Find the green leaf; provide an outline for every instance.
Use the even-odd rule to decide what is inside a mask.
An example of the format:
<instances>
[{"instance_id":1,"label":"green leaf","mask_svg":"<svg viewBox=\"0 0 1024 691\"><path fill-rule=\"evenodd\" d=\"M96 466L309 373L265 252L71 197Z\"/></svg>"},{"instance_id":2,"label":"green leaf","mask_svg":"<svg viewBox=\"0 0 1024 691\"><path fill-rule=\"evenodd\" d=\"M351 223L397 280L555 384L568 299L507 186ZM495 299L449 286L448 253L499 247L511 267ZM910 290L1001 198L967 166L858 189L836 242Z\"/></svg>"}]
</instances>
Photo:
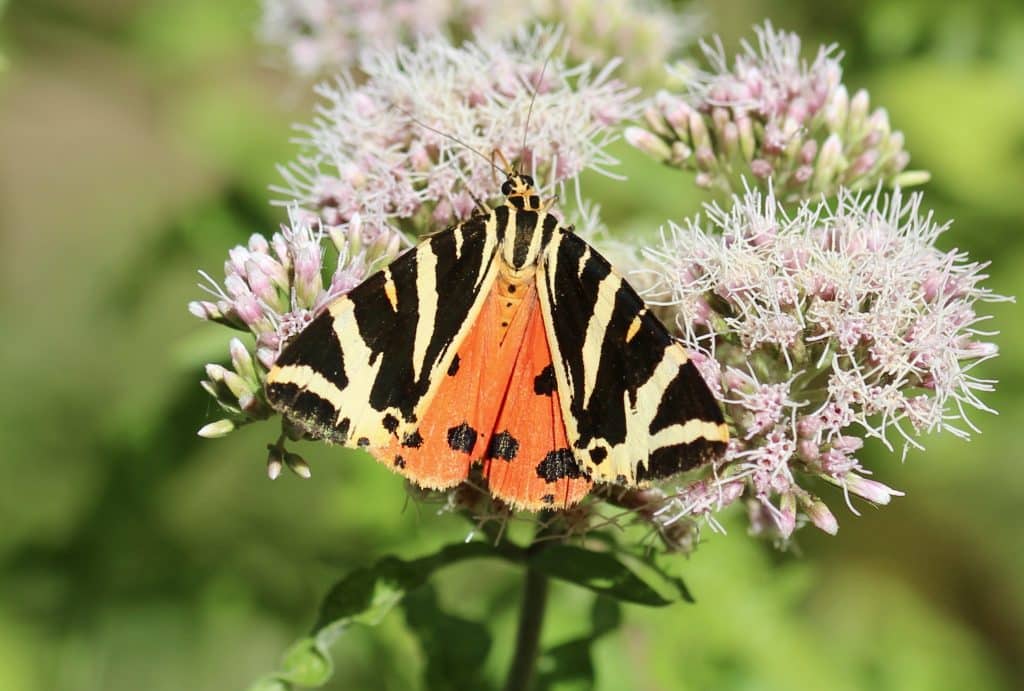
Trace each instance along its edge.
<instances>
[{"instance_id":1,"label":"green leaf","mask_svg":"<svg viewBox=\"0 0 1024 691\"><path fill-rule=\"evenodd\" d=\"M594 688L595 682L591 649L599 638L617 629L621 622L621 608L617 600L598 595L590 612L592 629L589 635L568 641L545 651L538 661L538 673L535 688L539 691L583 691Z\"/></svg>"},{"instance_id":2,"label":"green leaf","mask_svg":"<svg viewBox=\"0 0 1024 691\"><path fill-rule=\"evenodd\" d=\"M620 558L629 558L621 554L617 555L607 552L595 552L579 547L568 545L555 545L532 553L529 559L529 566L549 576L572 583L621 601L651 606L664 606L679 600L691 600L683 582L650 565L634 559L634 570L626 565Z\"/></svg>"},{"instance_id":3,"label":"green leaf","mask_svg":"<svg viewBox=\"0 0 1024 691\"><path fill-rule=\"evenodd\" d=\"M538 662L538 670L535 687L539 691L584 691L594 688L594 669L590 651L593 640L589 637L572 640L554 647L544 652Z\"/></svg>"},{"instance_id":4,"label":"green leaf","mask_svg":"<svg viewBox=\"0 0 1024 691\"><path fill-rule=\"evenodd\" d=\"M248 687L247 691L289 691L290 687L287 683L275 677L267 677L257 681Z\"/></svg>"},{"instance_id":5,"label":"green leaf","mask_svg":"<svg viewBox=\"0 0 1024 691\"><path fill-rule=\"evenodd\" d=\"M681 577L674 574L671 570L686 562L677 558L677 555L661 553L653 551L639 555L629 552L619 552L619 558L644 580L657 586L661 590L668 589L670 598L687 602L692 604L697 602Z\"/></svg>"},{"instance_id":6,"label":"green leaf","mask_svg":"<svg viewBox=\"0 0 1024 691\"><path fill-rule=\"evenodd\" d=\"M597 596L591 612L591 621L594 637L600 637L615 630L621 625L622 617L621 608L617 601L607 597Z\"/></svg>"},{"instance_id":7,"label":"green leaf","mask_svg":"<svg viewBox=\"0 0 1024 691\"><path fill-rule=\"evenodd\" d=\"M483 689L487 687L482 668L491 646L491 637L486 627L482 624L454 616L443 611L437 601L437 594L433 587L427 584L409 595L403 603L408 627L418 638L426 663L424 671L424 688L434 691L469 689Z\"/></svg>"},{"instance_id":8,"label":"green leaf","mask_svg":"<svg viewBox=\"0 0 1024 691\"><path fill-rule=\"evenodd\" d=\"M285 654L282 662L281 679L301 686L314 687L323 685L331 677L333 670L333 665L329 657L318 648L317 641L311 638L298 640Z\"/></svg>"},{"instance_id":9,"label":"green leaf","mask_svg":"<svg viewBox=\"0 0 1024 691\"><path fill-rule=\"evenodd\" d=\"M475 558L498 557L521 562L523 558L522 550L512 545L493 546L482 542L471 542L447 545L433 555L409 561L389 556L383 558L372 567L355 571L334 586L323 601L315 630L325 631L352 623L367 623L373 625L409 591L422 585L437 569L463 560Z\"/></svg>"},{"instance_id":10,"label":"green leaf","mask_svg":"<svg viewBox=\"0 0 1024 691\"><path fill-rule=\"evenodd\" d=\"M383 558L371 567L356 569L334 585L323 600L317 621L310 636L299 640L284 655L281 669L265 677L250 688L273 689L273 682L287 682L309 687L319 687L328 681L334 671L329 648L347 629L356 624L374 626L410 593L423 586L437 569L468 559L495 557L519 563L526 561L526 551L511 544L493 545L480 542L450 544L432 555L408 561L389 556ZM430 667L438 664L436 658L454 666L453 657L459 657L459 664L467 664L462 658L470 655L482 662L490 645L486 632L472 623L446 615L433 622L428 621L427 610L438 612L432 589L421 598L413 601L407 608L407 620L420 639L428 658L427 675L435 674L439 680L442 674L454 670ZM472 642L476 647L469 650L445 650L444 646L452 644L448 638ZM461 681L448 688L466 688ZM442 649L448 657L441 658Z\"/></svg>"}]
</instances>

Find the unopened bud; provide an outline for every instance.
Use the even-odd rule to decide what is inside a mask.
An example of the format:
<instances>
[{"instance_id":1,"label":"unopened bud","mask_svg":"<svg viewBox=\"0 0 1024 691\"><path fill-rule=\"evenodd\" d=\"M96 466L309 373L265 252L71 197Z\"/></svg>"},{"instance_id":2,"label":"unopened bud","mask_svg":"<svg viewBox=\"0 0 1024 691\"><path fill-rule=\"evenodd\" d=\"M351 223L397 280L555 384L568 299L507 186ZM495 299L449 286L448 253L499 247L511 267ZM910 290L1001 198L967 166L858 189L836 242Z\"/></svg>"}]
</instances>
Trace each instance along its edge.
<instances>
[{"instance_id":1,"label":"unopened bud","mask_svg":"<svg viewBox=\"0 0 1024 691\"><path fill-rule=\"evenodd\" d=\"M290 452L284 452L284 460L289 469L304 479L309 479L311 476L311 470L307 462L300 455Z\"/></svg>"},{"instance_id":2,"label":"unopened bud","mask_svg":"<svg viewBox=\"0 0 1024 691\"><path fill-rule=\"evenodd\" d=\"M219 438L225 436L235 429L236 425L231 419L222 419L214 422L209 423L198 430L197 435L206 438Z\"/></svg>"},{"instance_id":3,"label":"unopened bud","mask_svg":"<svg viewBox=\"0 0 1024 691\"><path fill-rule=\"evenodd\" d=\"M781 495L779 513L774 516L775 522L780 534L784 538L789 538L792 534L795 528L796 516L796 496L791 492L787 492Z\"/></svg>"},{"instance_id":4,"label":"unopened bud","mask_svg":"<svg viewBox=\"0 0 1024 691\"><path fill-rule=\"evenodd\" d=\"M827 506L820 500L813 497L803 505L803 509L815 527L830 535L836 535L838 531L838 523L835 517Z\"/></svg>"},{"instance_id":5,"label":"unopened bud","mask_svg":"<svg viewBox=\"0 0 1024 691\"><path fill-rule=\"evenodd\" d=\"M661 162L668 161L671 157L671 149L661 138L644 129L635 126L627 128L624 135L627 142L636 148L646 153Z\"/></svg>"},{"instance_id":6,"label":"unopened bud","mask_svg":"<svg viewBox=\"0 0 1024 691\"><path fill-rule=\"evenodd\" d=\"M231 356L232 364L236 372L247 381L254 384L258 381L252 355L239 338L232 338L229 344L229 351Z\"/></svg>"},{"instance_id":7,"label":"unopened bud","mask_svg":"<svg viewBox=\"0 0 1024 691\"><path fill-rule=\"evenodd\" d=\"M854 473L849 473L844 477L843 481L847 489L851 492L873 503L880 505L887 505L893 496L903 496L904 493L889 487L882 483L864 478Z\"/></svg>"},{"instance_id":8,"label":"unopened bud","mask_svg":"<svg viewBox=\"0 0 1024 691\"><path fill-rule=\"evenodd\" d=\"M283 454L281 446L277 444L268 445L267 474L269 479L274 480L280 476L283 468Z\"/></svg>"}]
</instances>

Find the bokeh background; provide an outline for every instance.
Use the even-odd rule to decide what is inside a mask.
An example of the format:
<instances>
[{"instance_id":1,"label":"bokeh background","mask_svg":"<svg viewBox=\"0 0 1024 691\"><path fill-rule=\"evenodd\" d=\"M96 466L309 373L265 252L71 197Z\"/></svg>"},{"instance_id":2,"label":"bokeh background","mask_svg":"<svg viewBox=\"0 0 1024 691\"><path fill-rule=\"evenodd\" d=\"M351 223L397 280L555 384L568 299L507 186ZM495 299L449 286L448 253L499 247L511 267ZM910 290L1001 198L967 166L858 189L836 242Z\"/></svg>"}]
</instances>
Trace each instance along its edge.
<instances>
[{"instance_id":1,"label":"bokeh background","mask_svg":"<svg viewBox=\"0 0 1024 691\"><path fill-rule=\"evenodd\" d=\"M228 248L254 232L273 232L283 215L267 204L276 164L292 158L290 123L310 119L310 88L275 67L254 37L258 0L35 0L9 3L0 24L0 324L0 690L239 689L273 667L281 651L311 625L318 600L342 573L389 553L415 557L467 534L464 521L407 503L401 481L378 464L306 444L315 478L266 480L263 463L272 427L253 426L220 440L199 440L194 431L217 414L199 384L202 362L224 356L227 332L191 318L184 306L198 295L196 268L218 273ZM938 436L904 462L869 447L875 477L908 493L888 507L853 516L832 496L842 529L834 539L805 528L788 554L746 536L742 521L728 518L729 535L709 537L683 570L700 604L655 610L626 606L623 629L598 643L594 658L600 689L1024 689L1024 364L1024 326L1018 305L997 303L990 308L1002 355L982 369L1001 384L987 400L1000 414L974 417L984 432L969 443ZM993 262L988 288L1024 296L1024 6L1010 0L937 3L927 0L762 2L730 0L707 4L707 24L732 49L763 18L803 35L808 52L821 41L842 44L847 86L867 88L905 135L913 167L932 170L925 204L955 224L940 242ZM585 180L612 227L650 229L696 211L702 199L686 177L622 149L630 184ZM333 689L417 689L424 662L416 640L397 612L375 629L353 631L338 647ZM461 617L492 622L496 636L486 666L497 679L507 663L518 577L510 567L477 562L444 572L436 585L441 604ZM544 644L556 644L585 629L592 595L559 584L544 634Z\"/></svg>"}]
</instances>

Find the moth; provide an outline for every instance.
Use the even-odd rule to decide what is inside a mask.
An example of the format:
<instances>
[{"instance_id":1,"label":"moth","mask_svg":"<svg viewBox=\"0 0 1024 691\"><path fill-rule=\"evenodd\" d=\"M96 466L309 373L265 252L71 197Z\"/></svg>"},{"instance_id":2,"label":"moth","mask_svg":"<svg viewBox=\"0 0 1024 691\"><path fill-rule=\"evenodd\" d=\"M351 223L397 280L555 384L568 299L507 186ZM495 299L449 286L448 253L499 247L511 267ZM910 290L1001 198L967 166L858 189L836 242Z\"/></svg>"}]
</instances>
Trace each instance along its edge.
<instances>
[{"instance_id":1,"label":"moth","mask_svg":"<svg viewBox=\"0 0 1024 691\"><path fill-rule=\"evenodd\" d=\"M598 482L634 487L696 467L723 453L729 434L719 406L685 350L608 261L550 213L554 200L542 202L532 178L505 164L504 203L427 238L330 305L284 348L265 381L270 404L311 436L369 451L376 459L426 489L446 489L466 481L474 470L486 481L490 493L515 508L532 511L573 506Z\"/></svg>"}]
</instances>

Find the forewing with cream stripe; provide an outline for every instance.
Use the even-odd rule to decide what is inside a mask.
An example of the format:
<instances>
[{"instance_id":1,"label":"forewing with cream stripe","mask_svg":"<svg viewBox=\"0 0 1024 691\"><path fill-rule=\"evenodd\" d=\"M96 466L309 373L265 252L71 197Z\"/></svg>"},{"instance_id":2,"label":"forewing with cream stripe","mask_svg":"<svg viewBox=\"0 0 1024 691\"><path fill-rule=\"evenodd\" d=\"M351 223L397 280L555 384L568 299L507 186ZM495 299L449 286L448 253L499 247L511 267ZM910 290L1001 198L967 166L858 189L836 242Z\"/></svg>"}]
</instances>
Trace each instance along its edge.
<instances>
[{"instance_id":1,"label":"forewing with cream stripe","mask_svg":"<svg viewBox=\"0 0 1024 691\"><path fill-rule=\"evenodd\" d=\"M493 213L479 215L464 223L430 237L330 305L287 346L268 375L266 389L271 405L312 435L345 445L366 448L381 447L415 433L418 421L451 364L463 339L473 324L496 277L498 237Z\"/></svg>"},{"instance_id":2,"label":"forewing with cream stripe","mask_svg":"<svg viewBox=\"0 0 1024 691\"><path fill-rule=\"evenodd\" d=\"M715 399L681 344L673 338L636 293L600 254L573 233L560 229L546 249L538 273L538 287L569 443L579 461L594 480L631 485L688 470L723 453L729 433Z\"/></svg>"}]
</instances>

